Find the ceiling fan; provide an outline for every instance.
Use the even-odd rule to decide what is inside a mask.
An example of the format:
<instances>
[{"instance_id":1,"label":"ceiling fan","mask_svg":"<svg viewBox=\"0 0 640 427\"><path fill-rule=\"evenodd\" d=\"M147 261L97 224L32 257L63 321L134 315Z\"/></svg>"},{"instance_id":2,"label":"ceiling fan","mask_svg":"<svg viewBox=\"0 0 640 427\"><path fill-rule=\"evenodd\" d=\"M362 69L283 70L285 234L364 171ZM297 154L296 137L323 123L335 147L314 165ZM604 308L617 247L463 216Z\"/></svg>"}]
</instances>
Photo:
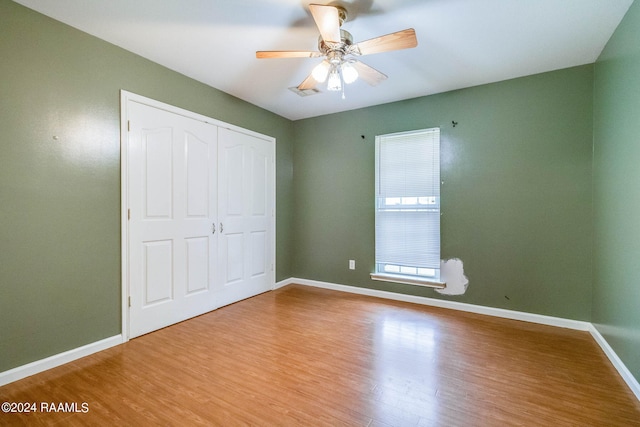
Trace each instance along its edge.
<instances>
[{"instance_id":1,"label":"ceiling fan","mask_svg":"<svg viewBox=\"0 0 640 427\"><path fill-rule=\"evenodd\" d=\"M356 59L359 56L416 47L417 41L415 30L411 28L363 41L354 44L352 34L340 28L347 18L347 12L345 8L339 5L328 5L310 4L309 8L320 34L318 41L318 51L256 51L256 58L309 58L324 57L323 61L314 68L309 76L296 88L300 91L313 89L320 83L327 82L327 91L341 91L344 99L344 85L352 83L360 78L373 87L388 78L386 75Z\"/></svg>"}]
</instances>

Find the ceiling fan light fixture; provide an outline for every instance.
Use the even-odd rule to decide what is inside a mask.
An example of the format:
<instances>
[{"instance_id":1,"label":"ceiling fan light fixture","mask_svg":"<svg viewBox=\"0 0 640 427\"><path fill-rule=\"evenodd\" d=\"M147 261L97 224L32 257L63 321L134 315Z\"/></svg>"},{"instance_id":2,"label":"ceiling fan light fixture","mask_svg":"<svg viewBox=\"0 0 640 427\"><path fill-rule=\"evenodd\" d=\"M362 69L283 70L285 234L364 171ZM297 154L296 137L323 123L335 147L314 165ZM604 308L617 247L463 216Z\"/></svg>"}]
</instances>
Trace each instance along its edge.
<instances>
[{"instance_id":1,"label":"ceiling fan light fixture","mask_svg":"<svg viewBox=\"0 0 640 427\"><path fill-rule=\"evenodd\" d=\"M344 62L342 65L342 75L343 79L346 84L350 84L356 81L358 77L358 73L356 69L348 62Z\"/></svg>"},{"instance_id":2,"label":"ceiling fan light fixture","mask_svg":"<svg viewBox=\"0 0 640 427\"><path fill-rule=\"evenodd\" d=\"M325 82L329 73L329 64L325 61L323 61L315 67L312 71L312 75L315 80L320 83L321 83Z\"/></svg>"}]
</instances>

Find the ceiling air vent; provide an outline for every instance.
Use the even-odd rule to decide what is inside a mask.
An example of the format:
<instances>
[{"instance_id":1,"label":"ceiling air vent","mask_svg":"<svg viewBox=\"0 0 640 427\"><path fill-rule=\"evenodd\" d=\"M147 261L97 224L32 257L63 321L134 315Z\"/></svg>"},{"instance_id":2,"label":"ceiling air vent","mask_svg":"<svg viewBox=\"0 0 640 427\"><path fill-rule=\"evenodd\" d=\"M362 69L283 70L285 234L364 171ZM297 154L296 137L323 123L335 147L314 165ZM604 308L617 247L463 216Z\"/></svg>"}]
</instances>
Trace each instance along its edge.
<instances>
[{"instance_id":1,"label":"ceiling air vent","mask_svg":"<svg viewBox=\"0 0 640 427\"><path fill-rule=\"evenodd\" d=\"M310 96L321 92L317 89L316 88L306 89L299 89L296 87L289 87L289 91L290 90L295 93L302 97Z\"/></svg>"}]
</instances>

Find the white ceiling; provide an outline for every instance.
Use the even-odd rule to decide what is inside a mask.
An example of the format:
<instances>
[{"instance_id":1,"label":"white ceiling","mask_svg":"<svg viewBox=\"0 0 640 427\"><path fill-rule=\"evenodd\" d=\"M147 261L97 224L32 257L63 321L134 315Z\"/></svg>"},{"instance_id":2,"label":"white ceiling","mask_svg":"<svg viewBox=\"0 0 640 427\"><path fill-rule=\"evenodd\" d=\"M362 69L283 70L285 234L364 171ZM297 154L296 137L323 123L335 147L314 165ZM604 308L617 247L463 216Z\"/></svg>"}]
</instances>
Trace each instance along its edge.
<instances>
[{"instance_id":1,"label":"white ceiling","mask_svg":"<svg viewBox=\"0 0 640 427\"><path fill-rule=\"evenodd\" d=\"M346 87L346 99L341 99L340 94L327 91L303 98L286 89L300 83L321 59L255 59L256 50L317 50L318 31L308 11L308 3L329 4L328 0L14 0L19 3L216 88L290 119L299 119L406 99L594 62L634 0L361 0L339 1L348 10L349 18L342 27L352 34L356 42L408 28L415 28L418 40L416 48L361 57L362 61L388 75L388 80L373 88L360 80Z\"/></svg>"}]
</instances>

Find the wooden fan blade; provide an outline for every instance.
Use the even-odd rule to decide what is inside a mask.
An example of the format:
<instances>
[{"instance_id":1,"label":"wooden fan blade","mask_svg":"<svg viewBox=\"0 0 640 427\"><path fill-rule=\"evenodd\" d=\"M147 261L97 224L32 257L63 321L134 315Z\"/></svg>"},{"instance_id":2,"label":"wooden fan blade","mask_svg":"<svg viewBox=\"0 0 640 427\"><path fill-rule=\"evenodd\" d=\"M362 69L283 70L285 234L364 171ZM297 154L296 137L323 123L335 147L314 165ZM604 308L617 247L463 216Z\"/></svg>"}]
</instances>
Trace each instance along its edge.
<instances>
[{"instance_id":1,"label":"wooden fan blade","mask_svg":"<svg viewBox=\"0 0 640 427\"><path fill-rule=\"evenodd\" d=\"M299 90L304 90L313 89L317 84L318 83L311 74L296 88Z\"/></svg>"},{"instance_id":2,"label":"wooden fan blade","mask_svg":"<svg viewBox=\"0 0 640 427\"><path fill-rule=\"evenodd\" d=\"M262 59L263 58L311 58L323 56L320 52L308 51L256 51L256 58Z\"/></svg>"},{"instance_id":3,"label":"wooden fan blade","mask_svg":"<svg viewBox=\"0 0 640 427\"><path fill-rule=\"evenodd\" d=\"M338 43L341 41L340 32L340 19L338 10L336 7L316 4L310 4L309 7L314 20L324 41Z\"/></svg>"},{"instance_id":4,"label":"wooden fan blade","mask_svg":"<svg viewBox=\"0 0 640 427\"><path fill-rule=\"evenodd\" d=\"M360 78L370 85L375 86L388 78L386 75L371 67L359 61L355 61L350 64L356 69L358 73L358 77Z\"/></svg>"},{"instance_id":5,"label":"wooden fan blade","mask_svg":"<svg viewBox=\"0 0 640 427\"><path fill-rule=\"evenodd\" d=\"M362 55L372 54L389 51L417 47L417 40L414 28L411 28L382 36L357 43L357 48Z\"/></svg>"}]
</instances>

